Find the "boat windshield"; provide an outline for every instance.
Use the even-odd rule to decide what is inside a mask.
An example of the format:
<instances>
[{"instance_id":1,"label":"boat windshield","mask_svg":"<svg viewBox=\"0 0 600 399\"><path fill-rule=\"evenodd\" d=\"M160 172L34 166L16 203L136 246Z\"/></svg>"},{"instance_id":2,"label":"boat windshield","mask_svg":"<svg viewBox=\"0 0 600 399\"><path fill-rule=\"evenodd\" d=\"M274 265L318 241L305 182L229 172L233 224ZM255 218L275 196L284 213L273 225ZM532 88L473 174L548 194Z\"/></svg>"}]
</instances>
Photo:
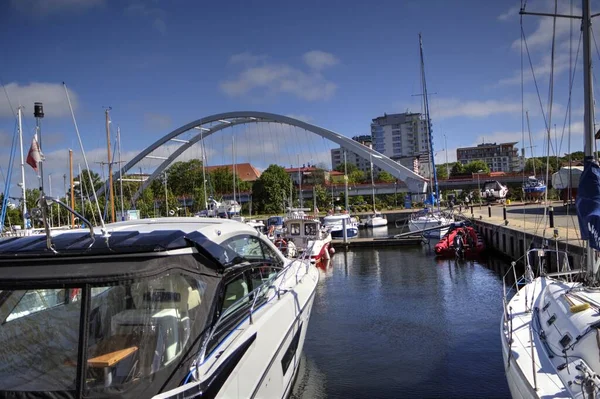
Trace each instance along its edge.
<instances>
[{"instance_id":1,"label":"boat windshield","mask_svg":"<svg viewBox=\"0 0 600 399\"><path fill-rule=\"evenodd\" d=\"M0 396L12 392L12 396L49 395L59 392L75 398L78 387L85 397L146 397L155 392L168 380L196 338L205 331L216 284L197 276L170 273L157 278L132 280L90 287L87 320L81 324L83 299L89 294L86 287L54 288L0 291ZM86 336L84 353L79 353L81 340ZM77 385L78 371L83 377L83 388Z\"/></svg>"}]
</instances>

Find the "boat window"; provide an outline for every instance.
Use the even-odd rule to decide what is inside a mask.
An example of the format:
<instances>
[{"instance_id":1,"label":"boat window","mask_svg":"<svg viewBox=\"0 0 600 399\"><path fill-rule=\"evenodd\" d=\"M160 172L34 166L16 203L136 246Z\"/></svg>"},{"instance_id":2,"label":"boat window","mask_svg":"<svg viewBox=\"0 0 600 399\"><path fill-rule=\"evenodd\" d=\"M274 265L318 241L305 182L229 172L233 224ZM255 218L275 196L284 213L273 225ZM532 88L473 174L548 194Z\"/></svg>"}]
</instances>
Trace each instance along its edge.
<instances>
[{"instance_id":1,"label":"boat window","mask_svg":"<svg viewBox=\"0 0 600 399\"><path fill-rule=\"evenodd\" d=\"M0 329L0 391L59 391L74 390L76 385L80 316L81 311L80 288L65 289L3 290L0 296L0 315L2 322Z\"/></svg>"},{"instance_id":2,"label":"boat window","mask_svg":"<svg viewBox=\"0 0 600 399\"><path fill-rule=\"evenodd\" d=\"M305 235L309 235L312 236L317 235L317 227L316 223L305 223Z\"/></svg>"},{"instance_id":3,"label":"boat window","mask_svg":"<svg viewBox=\"0 0 600 399\"><path fill-rule=\"evenodd\" d=\"M283 267L283 261L276 251L263 240L262 242L261 240L262 251L263 249L264 260L268 262L272 265L280 268Z\"/></svg>"},{"instance_id":4,"label":"boat window","mask_svg":"<svg viewBox=\"0 0 600 399\"><path fill-rule=\"evenodd\" d=\"M231 281L226 284L224 292L223 304L221 310L221 315L229 314L242 307L249 302L249 298L247 296L250 291L248 282L245 273L242 273ZM243 297L244 301L240 301ZM231 306L235 304L235 307Z\"/></svg>"},{"instance_id":5,"label":"boat window","mask_svg":"<svg viewBox=\"0 0 600 399\"><path fill-rule=\"evenodd\" d=\"M563 348L566 348L572 340L571 336L569 334L565 334L560 340L559 342Z\"/></svg>"},{"instance_id":6,"label":"boat window","mask_svg":"<svg viewBox=\"0 0 600 399\"><path fill-rule=\"evenodd\" d=\"M298 223L291 223L290 226L290 234L293 235L300 235L300 224Z\"/></svg>"},{"instance_id":7,"label":"boat window","mask_svg":"<svg viewBox=\"0 0 600 399\"><path fill-rule=\"evenodd\" d=\"M87 352L87 365L85 383L86 396L95 396L120 395L129 389L135 389L154 380L154 375L170 366L178 363L193 341L190 337L198 335L206 326L212 294L206 282L189 276L177 274L169 274L157 278L131 281L108 286L94 288L96 295L92 298L89 315L89 334Z\"/></svg>"},{"instance_id":8,"label":"boat window","mask_svg":"<svg viewBox=\"0 0 600 399\"><path fill-rule=\"evenodd\" d=\"M548 320L547 322L549 327L551 325L555 322L556 318L556 314L553 314Z\"/></svg>"},{"instance_id":9,"label":"boat window","mask_svg":"<svg viewBox=\"0 0 600 399\"><path fill-rule=\"evenodd\" d=\"M255 260L264 258L259 238L253 236L247 235L240 235L229 239L223 242L222 246L226 248L230 249L243 258L247 260Z\"/></svg>"}]
</instances>

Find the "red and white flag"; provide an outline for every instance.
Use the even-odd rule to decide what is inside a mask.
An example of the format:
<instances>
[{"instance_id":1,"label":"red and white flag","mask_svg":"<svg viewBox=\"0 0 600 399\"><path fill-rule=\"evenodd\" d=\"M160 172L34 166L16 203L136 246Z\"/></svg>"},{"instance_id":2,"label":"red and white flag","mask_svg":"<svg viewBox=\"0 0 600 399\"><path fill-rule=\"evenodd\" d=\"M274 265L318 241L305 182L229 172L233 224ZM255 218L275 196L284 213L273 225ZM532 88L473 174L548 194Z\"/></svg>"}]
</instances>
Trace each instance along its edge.
<instances>
[{"instance_id":1,"label":"red and white flag","mask_svg":"<svg viewBox=\"0 0 600 399\"><path fill-rule=\"evenodd\" d=\"M37 137L37 132L33 137L26 161L37 173L38 167L39 162L43 160L43 155L42 155Z\"/></svg>"}]
</instances>

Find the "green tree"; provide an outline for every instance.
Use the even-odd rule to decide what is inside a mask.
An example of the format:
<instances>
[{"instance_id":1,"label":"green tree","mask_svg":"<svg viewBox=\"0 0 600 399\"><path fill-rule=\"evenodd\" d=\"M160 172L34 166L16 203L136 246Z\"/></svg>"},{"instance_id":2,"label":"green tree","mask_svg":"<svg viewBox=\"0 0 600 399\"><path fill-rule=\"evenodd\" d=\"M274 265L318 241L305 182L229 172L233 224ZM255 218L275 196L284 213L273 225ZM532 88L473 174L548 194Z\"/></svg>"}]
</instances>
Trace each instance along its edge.
<instances>
[{"instance_id":1,"label":"green tree","mask_svg":"<svg viewBox=\"0 0 600 399\"><path fill-rule=\"evenodd\" d=\"M545 164L541 159L537 158L528 158L525 164L524 171L527 173L534 173L534 168L536 174L541 174L545 172Z\"/></svg>"},{"instance_id":2,"label":"green tree","mask_svg":"<svg viewBox=\"0 0 600 399\"><path fill-rule=\"evenodd\" d=\"M451 176L457 176L464 175L465 173L465 169L463 164L459 162L456 162L452 167L450 172Z\"/></svg>"},{"instance_id":3,"label":"green tree","mask_svg":"<svg viewBox=\"0 0 600 399\"><path fill-rule=\"evenodd\" d=\"M361 183L365 181L366 177L366 174L362 171L357 169L352 171L348 173L348 183L351 184ZM370 178L369 176L369 180L370 182Z\"/></svg>"},{"instance_id":4,"label":"green tree","mask_svg":"<svg viewBox=\"0 0 600 399\"><path fill-rule=\"evenodd\" d=\"M395 181L396 179L388 172L384 170L381 170L378 177L378 181L380 181L386 183L391 183Z\"/></svg>"},{"instance_id":5,"label":"green tree","mask_svg":"<svg viewBox=\"0 0 600 399\"><path fill-rule=\"evenodd\" d=\"M448 174L448 170L446 164L442 164L444 165L436 165L436 170L437 178L440 179L446 179L449 177Z\"/></svg>"},{"instance_id":6,"label":"green tree","mask_svg":"<svg viewBox=\"0 0 600 399\"><path fill-rule=\"evenodd\" d=\"M324 210L327 209L329 202L330 204L330 199L329 194L326 187L323 186L319 184L318 184L314 186L314 191L317 201L317 206L320 210Z\"/></svg>"},{"instance_id":7,"label":"green tree","mask_svg":"<svg viewBox=\"0 0 600 399\"><path fill-rule=\"evenodd\" d=\"M484 161L480 160L474 160L465 165L464 168L465 173L469 174L478 173L489 173L490 170L488 166ZM478 171L483 171L481 172Z\"/></svg>"},{"instance_id":8,"label":"green tree","mask_svg":"<svg viewBox=\"0 0 600 399\"><path fill-rule=\"evenodd\" d=\"M349 163L342 163L336 167L335 170L344 173L346 170L346 172L348 175L355 171L357 171L359 170L357 166L355 164Z\"/></svg>"},{"instance_id":9,"label":"green tree","mask_svg":"<svg viewBox=\"0 0 600 399\"><path fill-rule=\"evenodd\" d=\"M325 178L325 170L320 168L317 168L312 172L313 182L314 185L323 185L326 183Z\"/></svg>"},{"instance_id":10,"label":"green tree","mask_svg":"<svg viewBox=\"0 0 600 399\"><path fill-rule=\"evenodd\" d=\"M168 186L176 196L191 195L196 187L202 187L203 183L202 174L202 163L199 159L195 159L185 162L176 162L170 167L167 174L168 176Z\"/></svg>"},{"instance_id":11,"label":"green tree","mask_svg":"<svg viewBox=\"0 0 600 399\"><path fill-rule=\"evenodd\" d=\"M270 165L254 183L252 187L253 197L253 206L258 213L276 213L281 212L289 191L289 188L292 182L290 177L285 171L283 167L276 165Z\"/></svg>"}]
</instances>

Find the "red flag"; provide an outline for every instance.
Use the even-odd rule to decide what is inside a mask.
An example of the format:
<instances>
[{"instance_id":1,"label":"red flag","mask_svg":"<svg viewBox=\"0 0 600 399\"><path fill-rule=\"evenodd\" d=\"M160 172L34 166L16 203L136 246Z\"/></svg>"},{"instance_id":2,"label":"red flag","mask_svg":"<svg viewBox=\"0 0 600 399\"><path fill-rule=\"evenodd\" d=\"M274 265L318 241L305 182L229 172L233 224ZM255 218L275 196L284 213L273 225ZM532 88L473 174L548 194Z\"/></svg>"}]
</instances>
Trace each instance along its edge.
<instances>
[{"instance_id":1,"label":"red flag","mask_svg":"<svg viewBox=\"0 0 600 399\"><path fill-rule=\"evenodd\" d=\"M33 137L30 149L29 150L26 162L37 172L39 163L42 159L42 155L37 137L37 132Z\"/></svg>"}]
</instances>

